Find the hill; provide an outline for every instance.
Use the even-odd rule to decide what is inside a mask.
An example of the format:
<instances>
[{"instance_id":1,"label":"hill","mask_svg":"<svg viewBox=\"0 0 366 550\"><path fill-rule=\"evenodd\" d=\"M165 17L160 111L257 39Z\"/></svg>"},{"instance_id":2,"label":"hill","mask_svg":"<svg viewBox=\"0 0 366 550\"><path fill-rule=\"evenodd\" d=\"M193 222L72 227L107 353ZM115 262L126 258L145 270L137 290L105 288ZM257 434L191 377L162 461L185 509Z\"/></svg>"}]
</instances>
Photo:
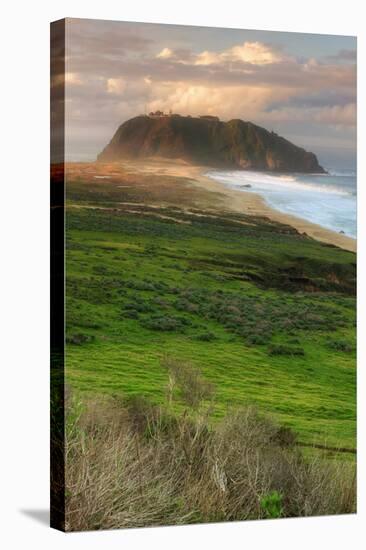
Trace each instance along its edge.
<instances>
[{"instance_id":1,"label":"hill","mask_svg":"<svg viewBox=\"0 0 366 550\"><path fill-rule=\"evenodd\" d=\"M98 161L108 162L128 158L154 157L179 158L193 163L204 164L219 167L279 171L311 172L324 173L324 169L319 164L315 154L304 150L278 135L254 124L237 119L224 122L215 117L194 117L175 115L160 115L138 116L123 123L118 129L110 142L98 156Z\"/></svg>"},{"instance_id":2,"label":"hill","mask_svg":"<svg viewBox=\"0 0 366 550\"><path fill-rule=\"evenodd\" d=\"M140 395L159 406L167 396L168 373L162 362L167 358L196 366L215 388L214 420L223 418L227 411L252 404L298 434L298 442L355 450L356 408L355 254L314 240L290 227L261 216L229 211L218 199L217 194L202 190L189 179L163 173L152 175L148 170L133 172L131 165L111 166L82 163L67 169L67 293L66 376L69 387L81 393L107 394L129 398ZM346 460L354 458L354 452L344 453ZM178 410L185 411L180 400Z\"/></svg>"}]
</instances>

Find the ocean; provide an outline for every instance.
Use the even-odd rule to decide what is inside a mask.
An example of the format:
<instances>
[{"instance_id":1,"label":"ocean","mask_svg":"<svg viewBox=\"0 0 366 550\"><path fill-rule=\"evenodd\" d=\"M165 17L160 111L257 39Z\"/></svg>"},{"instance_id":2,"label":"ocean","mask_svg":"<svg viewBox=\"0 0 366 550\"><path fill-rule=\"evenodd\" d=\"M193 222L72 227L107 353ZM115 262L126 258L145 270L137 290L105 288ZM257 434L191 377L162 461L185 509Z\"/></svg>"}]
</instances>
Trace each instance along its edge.
<instances>
[{"instance_id":1,"label":"ocean","mask_svg":"<svg viewBox=\"0 0 366 550\"><path fill-rule=\"evenodd\" d=\"M276 174L263 172L238 170L230 171L217 170L208 172L206 175L228 187L245 192L253 192L262 196L270 207L284 213L293 215L337 232L343 232L352 238L356 238L357 228L356 216L357 212L357 179L355 171L345 170L334 170L329 169L327 174Z\"/></svg>"}]
</instances>

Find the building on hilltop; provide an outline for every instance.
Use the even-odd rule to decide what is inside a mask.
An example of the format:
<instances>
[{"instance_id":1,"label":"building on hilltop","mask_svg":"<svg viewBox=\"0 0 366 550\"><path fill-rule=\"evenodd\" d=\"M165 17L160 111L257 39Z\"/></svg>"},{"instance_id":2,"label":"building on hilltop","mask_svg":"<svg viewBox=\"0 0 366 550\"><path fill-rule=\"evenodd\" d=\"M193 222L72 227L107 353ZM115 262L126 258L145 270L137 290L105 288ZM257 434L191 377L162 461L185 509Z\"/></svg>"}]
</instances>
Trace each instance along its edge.
<instances>
[{"instance_id":1,"label":"building on hilltop","mask_svg":"<svg viewBox=\"0 0 366 550\"><path fill-rule=\"evenodd\" d=\"M177 113L173 113L171 109L170 109L168 113L163 112L165 111L158 110L149 112L147 116L151 118L175 117L180 117L184 116ZM207 120L212 121L220 121L219 117L211 115L199 115L198 118ZM196 118L191 115L187 114L185 118Z\"/></svg>"},{"instance_id":2,"label":"building on hilltop","mask_svg":"<svg viewBox=\"0 0 366 550\"><path fill-rule=\"evenodd\" d=\"M154 112L150 112L148 116L154 118L164 117L168 117L173 116L172 110L170 108L169 113L165 113L162 111L158 110Z\"/></svg>"},{"instance_id":3,"label":"building on hilltop","mask_svg":"<svg viewBox=\"0 0 366 550\"><path fill-rule=\"evenodd\" d=\"M160 117L164 116L164 112L159 110L158 110L154 112L150 112L149 115L149 117Z\"/></svg>"}]
</instances>

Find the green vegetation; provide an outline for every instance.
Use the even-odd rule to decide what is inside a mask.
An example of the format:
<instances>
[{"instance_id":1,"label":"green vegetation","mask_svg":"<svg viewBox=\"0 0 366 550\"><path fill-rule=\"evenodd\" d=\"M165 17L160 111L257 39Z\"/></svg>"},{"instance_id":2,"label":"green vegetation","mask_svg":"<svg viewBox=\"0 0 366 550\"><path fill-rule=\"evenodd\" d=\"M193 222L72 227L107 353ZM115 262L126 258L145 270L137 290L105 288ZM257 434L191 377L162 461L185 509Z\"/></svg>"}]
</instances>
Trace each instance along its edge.
<instances>
[{"instance_id":1,"label":"green vegetation","mask_svg":"<svg viewBox=\"0 0 366 550\"><path fill-rule=\"evenodd\" d=\"M105 181L87 187L75 178L68 186L67 237L67 351L66 355L67 381L77 393L104 394L132 399L141 395L157 406L166 399L166 360L186 362L199 369L207 381L215 386L215 401L210 416L211 421L219 423L228 410L253 404L272 416L286 428L296 431L300 442L355 449L355 397L355 255L335 247L319 243L286 226L251 216L205 211L196 207L184 210L170 204L153 204L145 199L150 192L135 187L122 190ZM173 405L175 413L180 413L185 405L178 398Z\"/></svg>"},{"instance_id":2,"label":"green vegetation","mask_svg":"<svg viewBox=\"0 0 366 550\"><path fill-rule=\"evenodd\" d=\"M282 495L278 491L274 491L264 496L263 496L260 502L261 507L264 513L267 518L275 519L281 517L283 513L282 502Z\"/></svg>"}]
</instances>

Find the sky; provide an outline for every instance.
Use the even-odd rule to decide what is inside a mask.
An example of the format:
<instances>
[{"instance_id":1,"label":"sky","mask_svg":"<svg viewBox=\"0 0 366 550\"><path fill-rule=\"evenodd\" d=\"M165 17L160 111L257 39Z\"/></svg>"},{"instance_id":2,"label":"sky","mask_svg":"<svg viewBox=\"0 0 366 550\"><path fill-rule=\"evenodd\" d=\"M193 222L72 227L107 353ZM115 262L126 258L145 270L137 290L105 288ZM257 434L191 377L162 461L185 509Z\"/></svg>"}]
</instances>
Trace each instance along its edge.
<instances>
[{"instance_id":1,"label":"sky","mask_svg":"<svg viewBox=\"0 0 366 550\"><path fill-rule=\"evenodd\" d=\"M237 118L249 121L274 131L300 146L317 154L321 163L328 168L355 168L356 158L356 37L290 33L268 31L230 29L94 20L66 19L66 157L68 161L93 160L109 141L120 124L137 115L157 110L195 116L205 114L218 115L222 121Z\"/></svg>"}]
</instances>

